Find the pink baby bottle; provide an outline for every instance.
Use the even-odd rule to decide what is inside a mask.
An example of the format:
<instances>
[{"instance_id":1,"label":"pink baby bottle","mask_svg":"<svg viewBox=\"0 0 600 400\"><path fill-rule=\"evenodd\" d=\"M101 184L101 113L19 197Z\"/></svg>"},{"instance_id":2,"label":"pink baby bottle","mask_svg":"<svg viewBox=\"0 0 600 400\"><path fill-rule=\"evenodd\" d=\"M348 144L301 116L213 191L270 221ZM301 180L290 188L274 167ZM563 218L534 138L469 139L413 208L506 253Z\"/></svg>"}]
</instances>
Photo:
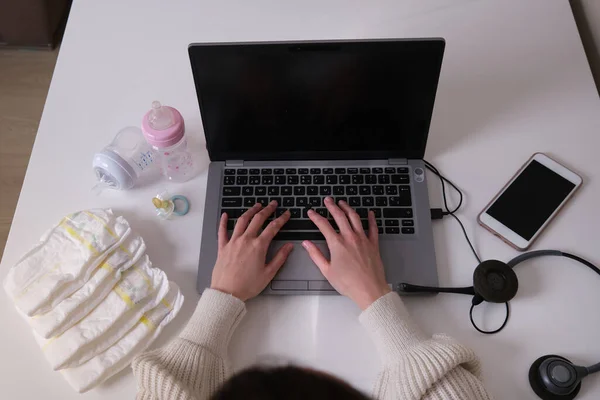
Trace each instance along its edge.
<instances>
[{"instance_id":1,"label":"pink baby bottle","mask_svg":"<svg viewBox=\"0 0 600 400\"><path fill-rule=\"evenodd\" d=\"M179 111L172 107L162 105L157 101L152 102L152 109L145 114L142 121L142 131L147 142L151 145L158 157L158 161L161 167L163 174L170 180L176 182L184 182L191 178L193 173L193 160L191 155L187 148L187 141L184 133L185 129L183 119Z\"/></svg>"}]
</instances>

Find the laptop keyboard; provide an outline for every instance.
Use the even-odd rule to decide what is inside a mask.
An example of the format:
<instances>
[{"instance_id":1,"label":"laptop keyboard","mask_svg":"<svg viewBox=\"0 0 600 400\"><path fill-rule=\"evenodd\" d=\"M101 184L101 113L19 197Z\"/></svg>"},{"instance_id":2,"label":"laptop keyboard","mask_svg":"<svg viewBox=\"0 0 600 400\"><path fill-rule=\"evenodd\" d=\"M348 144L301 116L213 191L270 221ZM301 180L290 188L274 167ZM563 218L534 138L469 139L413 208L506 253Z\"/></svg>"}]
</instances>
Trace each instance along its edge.
<instances>
[{"instance_id":1,"label":"laptop keyboard","mask_svg":"<svg viewBox=\"0 0 600 400\"><path fill-rule=\"evenodd\" d=\"M311 208L324 217L328 218L334 227L338 229L323 202L325 197L330 196L337 202L343 199L360 214L364 230L368 229L368 210L373 210L376 218L379 234L411 236L415 234L409 172L408 167L362 167L358 168L224 168L221 204L221 212L226 212L229 216L228 229L232 230L237 219L249 208L258 202L265 206L274 199L279 203L274 217L278 217L289 209L292 216L277 236L275 240L319 240L324 238L306 214Z\"/></svg>"}]
</instances>

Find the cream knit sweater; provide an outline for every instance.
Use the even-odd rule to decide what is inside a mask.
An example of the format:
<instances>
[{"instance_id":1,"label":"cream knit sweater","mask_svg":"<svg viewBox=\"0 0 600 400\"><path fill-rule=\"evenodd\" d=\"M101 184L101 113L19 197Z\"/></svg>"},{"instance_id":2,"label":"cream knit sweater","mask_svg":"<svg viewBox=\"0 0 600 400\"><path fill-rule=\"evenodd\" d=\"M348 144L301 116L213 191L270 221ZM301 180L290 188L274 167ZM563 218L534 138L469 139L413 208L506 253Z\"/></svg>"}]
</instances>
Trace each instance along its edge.
<instances>
[{"instance_id":1,"label":"cream knit sweater","mask_svg":"<svg viewBox=\"0 0 600 400\"><path fill-rule=\"evenodd\" d=\"M390 292L376 301L360 315L359 320L369 333L375 343L383 363L383 369L376 381L372 395L375 399L480 400L491 399L480 379L480 364L474 352L445 335L435 335L431 338L426 337L411 320L399 296ZM230 375L227 359L227 349L231 336L245 313L245 304L237 298L208 288L203 294L189 323L177 339L164 348L144 353L134 359L132 366L138 389L137 399L208 399Z\"/></svg>"}]
</instances>

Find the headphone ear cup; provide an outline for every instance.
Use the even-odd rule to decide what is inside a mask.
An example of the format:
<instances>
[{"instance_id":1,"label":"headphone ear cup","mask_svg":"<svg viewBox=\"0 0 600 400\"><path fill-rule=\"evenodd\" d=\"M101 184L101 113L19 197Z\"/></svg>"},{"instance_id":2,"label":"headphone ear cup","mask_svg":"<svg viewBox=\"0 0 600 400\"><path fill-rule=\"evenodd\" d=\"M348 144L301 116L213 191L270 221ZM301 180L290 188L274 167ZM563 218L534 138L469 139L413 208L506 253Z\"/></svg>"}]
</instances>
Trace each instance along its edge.
<instances>
[{"instance_id":1,"label":"headphone ear cup","mask_svg":"<svg viewBox=\"0 0 600 400\"><path fill-rule=\"evenodd\" d=\"M486 260L478 265L474 272L473 279L475 292L479 295L486 301L496 303L504 303L510 300L516 295L518 288L518 279L512 268L505 263L497 260Z\"/></svg>"},{"instance_id":2,"label":"headphone ear cup","mask_svg":"<svg viewBox=\"0 0 600 400\"><path fill-rule=\"evenodd\" d=\"M579 392L581 387L581 382L578 383L574 390L570 394L564 395L558 395L548 391L540 375L539 369L542 363L547 359L552 358L556 358L564 360L570 363L570 361L563 357L555 355L547 355L537 359L531 366L529 370L529 381L531 387L538 397L544 400L571 400L575 398Z\"/></svg>"}]
</instances>

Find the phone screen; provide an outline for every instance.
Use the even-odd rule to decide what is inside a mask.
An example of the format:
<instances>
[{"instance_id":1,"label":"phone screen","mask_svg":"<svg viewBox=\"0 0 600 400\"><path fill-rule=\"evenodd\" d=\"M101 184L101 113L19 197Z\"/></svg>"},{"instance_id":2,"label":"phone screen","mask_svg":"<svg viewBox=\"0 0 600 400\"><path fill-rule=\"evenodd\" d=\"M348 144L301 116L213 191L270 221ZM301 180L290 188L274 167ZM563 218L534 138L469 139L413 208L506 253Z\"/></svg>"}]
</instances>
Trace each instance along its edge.
<instances>
[{"instance_id":1,"label":"phone screen","mask_svg":"<svg viewBox=\"0 0 600 400\"><path fill-rule=\"evenodd\" d=\"M569 181L537 161L532 160L530 164L523 170L487 210L488 214L523 238L529 241L553 213L575 188L575 184Z\"/></svg>"}]
</instances>

